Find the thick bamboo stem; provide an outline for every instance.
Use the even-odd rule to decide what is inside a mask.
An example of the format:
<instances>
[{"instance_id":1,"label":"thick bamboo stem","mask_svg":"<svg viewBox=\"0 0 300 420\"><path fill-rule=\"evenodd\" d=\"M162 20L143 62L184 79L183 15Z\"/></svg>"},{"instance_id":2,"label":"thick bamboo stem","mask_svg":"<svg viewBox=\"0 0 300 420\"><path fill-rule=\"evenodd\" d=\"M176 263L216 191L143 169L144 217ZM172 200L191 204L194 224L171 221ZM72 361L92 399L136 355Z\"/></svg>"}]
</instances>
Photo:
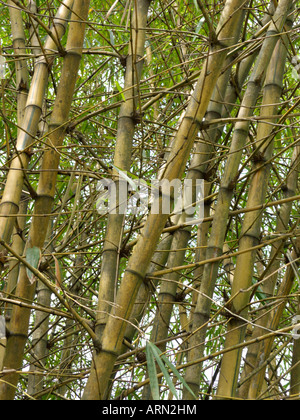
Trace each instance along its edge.
<instances>
[{"instance_id":1,"label":"thick bamboo stem","mask_svg":"<svg viewBox=\"0 0 300 420\"><path fill-rule=\"evenodd\" d=\"M293 347L293 356L291 366L292 369L291 372L290 397L292 399L300 399L300 342L299 337L295 337L297 338L294 338ZM300 319L300 300L298 298L297 318L295 319ZM297 333L298 335L298 330Z\"/></svg>"},{"instance_id":2,"label":"thick bamboo stem","mask_svg":"<svg viewBox=\"0 0 300 420\"><path fill-rule=\"evenodd\" d=\"M31 396L42 390L44 386L44 377L42 374L48 352L48 340L49 318L49 314L37 310L35 316L34 331L32 335L32 350L33 356L31 362L30 369L31 373L28 379L28 392ZM51 307L51 290L38 279L36 288L37 302L38 306ZM51 224L49 225L47 237L51 238ZM54 251L52 244L46 251L50 253Z\"/></svg>"},{"instance_id":3,"label":"thick bamboo stem","mask_svg":"<svg viewBox=\"0 0 300 420\"><path fill-rule=\"evenodd\" d=\"M18 259L11 258L9 262L9 273L7 278L7 282L5 290L7 297L12 297L15 295L16 287L18 279L20 265ZM17 218L19 231L15 230L13 234L12 243L12 247L18 255L23 255L25 245L24 234L25 222L26 224L26 218L23 216ZM27 212L29 197L25 195L21 198L20 207L20 213L24 215ZM12 308L12 304L7 304L5 307L5 311L6 321L9 329L10 315Z\"/></svg>"},{"instance_id":4,"label":"thick bamboo stem","mask_svg":"<svg viewBox=\"0 0 300 420\"><path fill-rule=\"evenodd\" d=\"M29 82L29 74L27 64L25 59L20 57L21 55L26 53L25 35L24 30L22 17L20 9L14 7L14 3L12 1L8 1L11 24L11 28L13 39L14 53L17 58L15 62L17 94L17 116L18 126L22 126L28 94ZM23 252L25 243L22 237L23 230L25 226L25 217L19 217L17 221L20 230L18 233L15 229L12 240L12 246L21 256ZM6 293L10 294L15 292L16 283L19 271L19 263L14 260L10 260L9 265L9 272L6 289ZM20 212L26 215L28 200L21 197ZM9 323L9 315L5 318ZM18 127L18 133L21 131Z\"/></svg>"},{"instance_id":5,"label":"thick bamboo stem","mask_svg":"<svg viewBox=\"0 0 300 420\"><path fill-rule=\"evenodd\" d=\"M26 53L25 35L24 30L22 17L20 9L14 7L14 2L10 0L8 1L11 23L11 27L13 39L14 52L16 57L16 75L17 97L17 117L18 125L22 126L27 99L29 86L29 76L27 64L24 58L19 57Z\"/></svg>"},{"instance_id":6,"label":"thick bamboo stem","mask_svg":"<svg viewBox=\"0 0 300 420\"><path fill-rule=\"evenodd\" d=\"M270 263L264 271L261 277L265 279L261 285L262 290L265 295L269 297L274 295L274 291L278 275L278 271L280 267L280 258L283 253L283 249L286 239L279 238L272 246L272 249L270 255ZM293 153L292 161L290 166L290 170L284 190L287 197L293 196L296 191L298 183L298 177L300 161L300 151L299 146L296 146ZM288 230L288 224L292 207L291 203L287 202L282 204L278 217L276 227L276 232L284 232ZM247 354L245 366L243 373L243 377L246 378L250 375L253 368L252 367L256 365L257 355L259 351L260 344L255 344L249 347ZM252 334L253 337L257 337L263 334L268 324L271 314L269 310L266 310L265 316L263 314L257 322ZM250 382L245 380L239 391L239 396L247 399L250 383Z\"/></svg>"},{"instance_id":7,"label":"thick bamboo stem","mask_svg":"<svg viewBox=\"0 0 300 420\"><path fill-rule=\"evenodd\" d=\"M257 398L262 391L264 382L266 366L264 362L268 359L271 353L275 337L275 335L262 341L257 357L257 361L260 361L256 364L256 368L260 368L257 374L252 379L249 389L248 399ZM285 275L277 295L278 299L276 308L271 313L267 327L270 331L275 331L278 329L279 323L286 305L286 298L289 294L293 285L295 278L295 271L291 264L287 268ZM299 258L299 240L297 240L295 248L291 255L293 260L293 261ZM257 340L260 340L258 336Z\"/></svg>"},{"instance_id":8,"label":"thick bamboo stem","mask_svg":"<svg viewBox=\"0 0 300 420\"><path fill-rule=\"evenodd\" d=\"M180 272L174 272L165 277L161 285L157 301L157 308L156 312L150 340L154 343L166 339L169 331L169 325L173 309L173 306L176 301L176 295L178 288L178 284L180 280ZM177 231L174 236L168 260L168 265L172 266L177 265L183 265L185 253L185 247L190 237L190 233L187 229L182 231ZM143 399L146 400L151 399L151 388L148 386L143 389ZM159 346L161 351L165 351L165 343Z\"/></svg>"},{"instance_id":9,"label":"thick bamboo stem","mask_svg":"<svg viewBox=\"0 0 300 420\"><path fill-rule=\"evenodd\" d=\"M149 282L143 282L140 288L129 320L130 322L126 328L125 337L127 341L131 342L136 332L136 328L139 324L143 316L148 305L149 300L157 285L158 279L154 279L151 283ZM168 257L168 252L171 247L173 236L170 234L165 234L160 242L154 255L148 271L150 274L159 268L164 267L167 261ZM126 347L125 346L121 352L125 351Z\"/></svg>"}]
</instances>

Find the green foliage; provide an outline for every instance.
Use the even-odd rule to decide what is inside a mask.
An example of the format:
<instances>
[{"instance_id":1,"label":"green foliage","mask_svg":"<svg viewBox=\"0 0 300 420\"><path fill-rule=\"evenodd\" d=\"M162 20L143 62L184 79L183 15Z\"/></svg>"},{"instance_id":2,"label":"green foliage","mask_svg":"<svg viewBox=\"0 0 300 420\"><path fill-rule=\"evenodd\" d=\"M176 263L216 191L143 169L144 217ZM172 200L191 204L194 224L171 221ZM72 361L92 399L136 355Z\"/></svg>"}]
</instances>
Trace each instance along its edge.
<instances>
[{"instance_id":1,"label":"green foliage","mask_svg":"<svg viewBox=\"0 0 300 420\"><path fill-rule=\"evenodd\" d=\"M41 257L41 251L38 247L34 246L35 247L29 248L26 251L26 259L27 261L33 268L38 269ZM28 268L26 268L28 277L31 282L34 282L35 276L34 278L34 273Z\"/></svg>"},{"instance_id":2,"label":"green foliage","mask_svg":"<svg viewBox=\"0 0 300 420\"><path fill-rule=\"evenodd\" d=\"M196 400L196 397L192 391L178 371L175 367L170 361L167 356L162 353L158 347L149 341L148 341L146 345L147 364L152 396L154 400L160 400L159 385L157 376L156 363L157 363L170 390L174 396L177 400L179 399L178 394L175 387L172 379L169 373L168 368L174 374L182 385L187 388Z\"/></svg>"}]
</instances>

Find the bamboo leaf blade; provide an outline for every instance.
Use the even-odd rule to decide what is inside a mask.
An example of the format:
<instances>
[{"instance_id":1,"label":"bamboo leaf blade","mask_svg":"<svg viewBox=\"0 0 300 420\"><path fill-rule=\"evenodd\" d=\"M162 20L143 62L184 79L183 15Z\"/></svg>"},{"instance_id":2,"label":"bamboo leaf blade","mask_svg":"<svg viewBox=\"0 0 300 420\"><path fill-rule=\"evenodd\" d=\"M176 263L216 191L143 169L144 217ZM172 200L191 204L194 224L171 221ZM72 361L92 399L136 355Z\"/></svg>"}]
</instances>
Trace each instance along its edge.
<instances>
[{"instance_id":1,"label":"bamboo leaf blade","mask_svg":"<svg viewBox=\"0 0 300 420\"><path fill-rule=\"evenodd\" d=\"M34 267L37 270L41 259L41 249L35 246L34 247L26 249L26 259L30 265ZM34 283L35 279L34 273L32 273L32 271L27 268L26 269L28 278L32 285Z\"/></svg>"},{"instance_id":2,"label":"bamboo leaf blade","mask_svg":"<svg viewBox=\"0 0 300 420\"><path fill-rule=\"evenodd\" d=\"M155 364L154 354L151 347L148 342L146 346L146 350L147 364L151 390L153 399L156 400L160 400L159 390L159 386L157 376L157 372Z\"/></svg>"},{"instance_id":3,"label":"bamboo leaf blade","mask_svg":"<svg viewBox=\"0 0 300 420\"><path fill-rule=\"evenodd\" d=\"M150 349L155 359L158 364L163 375L170 389L170 390L178 401L178 397L177 392L171 378L167 369L162 361L163 359L166 363L166 357L161 357L161 353L159 349L152 343L147 341L147 345ZM170 361L166 364L170 365Z\"/></svg>"},{"instance_id":4,"label":"bamboo leaf blade","mask_svg":"<svg viewBox=\"0 0 300 420\"><path fill-rule=\"evenodd\" d=\"M161 352L159 348L152 343L148 342L152 350L157 361L159 360L164 362L173 373L187 390L192 394L195 399L197 399L193 392L179 372L174 365L170 361L166 355ZM177 399L179 399L177 393L170 376L163 363L159 363L159 365L163 374L169 386L171 391L176 398Z\"/></svg>"}]
</instances>

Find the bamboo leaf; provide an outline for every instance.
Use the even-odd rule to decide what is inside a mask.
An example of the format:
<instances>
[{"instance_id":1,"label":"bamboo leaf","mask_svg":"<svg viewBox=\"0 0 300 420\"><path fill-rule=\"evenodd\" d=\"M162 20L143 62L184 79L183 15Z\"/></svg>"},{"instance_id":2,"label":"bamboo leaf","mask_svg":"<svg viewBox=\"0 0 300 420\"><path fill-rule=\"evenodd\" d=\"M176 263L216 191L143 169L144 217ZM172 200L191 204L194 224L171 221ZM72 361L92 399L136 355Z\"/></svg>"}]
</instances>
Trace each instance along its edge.
<instances>
[{"instance_id":1,"label":"bamboo leaf","mask_svg":"<svg viewBox=\"0 0 300 420\"><path fill-rule=\"evenodd\" d=\"M28 248L26 251L26 259L29 264L33 267L37 269L38 268L41 256L41 249L35 246L31 248ZM27 268L26 269L28 278L31 283L34 283L35 279L35 277L31 270Z\"/></svg>"},{"instance_id":2,"label":"bamboo leaf","mask_svg":"<svg viewBox=\"0 0 300 420\"><path fill-rule=\"evenodd\" d=\"M166 370L166 369L162 361L162 359L165 363L178 379L187 390L192 394L195 399L197 399L195 395L184 379L180 374L176 368L165 355L161 352L159 348L152 343L147 343L149 344L153 353L157 360L159 360L156 358L159 358L160 362L158 362L159 365L163 372L163 370L167 372L167 376L171 379L169 374ZM177 393L172 381L172 386L174 390L174 392L171 388L170 384L168 383L172 392L177 399ZM164 366L162 370L161 365ZM165 379L166 377L164 373Z\"/></svg>"},{"instance_id":3,"label":"bamboo leaf","mask_svg":"<svg viewBox=\"0 0 300 420\"><path fill-rule=\"evenodd\" d=\"M199 11L199 6L197 2L197 0L193 0L194 5L197 11L198 9Z\"/></svg>"},{"instance_id":4,"label":"bamboo leaf","mask_svg":"<svg viewBox=\"0 0 300 420\"><path fill-rule=\"evenodd\" d=\"M149 345L149 341L146 346L146 351L147 365L151 391L152 392L152 396L154 400L158 400L160 399L159 394L159 386L157 376L157 372L155 364L154 356L150 346Z\"/></svg>"},{"instance_id":5,"label":"bamboo leaf","mask_svg":"<svg viewBox=\"0 0 300 420\"><path fill-rule=\"evenodd\" d=\"M123 93L123 90L121 86L117 80L116 81L116 86L121 95L123 100L125 101L125 97Z\"/></svg>"},{"instance_id":6,"label":"bamboo leaf","mask_svg":"<svg viewBox=\"0 0 300 420\"><path fill-rule=\"evenodd\" d=\"M197 398L182 376L180 374L174 365L170 362L166 356L162 355L162 358L168 366L172 371L174 374L182 384L191 394L196 400Z\"/></svg>"},{"instance_id":7,"label":"bamboo leaf","mask_svg":"<svg viewBox=\"0 0 300 420\"><path fill-rule=\"evenodd\" d=\"M112 31L110 30L109 29L110 42L113 47L115 44L114 35Z\"/></svg>"},{"instance_id":8,"label":"bamboo leaf","mask_svg":"<svg viewBox=\"0 0 300 420\"><path fill-rule=\"evenodd\" d=\"M205 21L205 19L203 18L201 19L200 19L198 24L197 25L196 30L195 28L195 33L199 34L200 31Z\"/></svg>"},{"instance_id":9,"label":"bamboo leaf","mask_svg":"<svg viewBox=\"0 0 300 420\"><path fill-rule=\"evenodd\" d=\"M178 395L172 380L162 360L160 355L162 354L160 350L153 343L149 342L148 341L148 346L149 346L157 362L166 381L170 389L170 390L177 400L178 400ZM163 359L165 362L167 358L163 356ZM169 365L169 360L167 364Z\"/></svg>"},{"instance_id":10,"label":"bamboo leaf","mask_svg":"<svg viewBox=\"0 0 300 420\"><path fill-rule=\"evenodd\" d=\"M262 301L262 304L264 304L264 300L267 299L267 295L264 293L260 287L261 286L258 286L255 292L255 294L258 298L258 299ZM256 282L255 278L252 278L252 284L254 285Z\"/></svg>"},{"instance_id":11,"label":"bamboo leaf","mask_svg":"<svg viewBox=\"0 0 300 420\"><path fill-rule=\"evenodd\" d=\"M133 191L135 191L137 190L137 186L136 182L133 181L127 174L127 173L116 166L114 165L112 165L114 169L118 172L121 178L122 178L132 187Z\"/></svg>"},{"instance_id":12,"label":"bamboo leaf","mask_svg":"<svg viewBox=\"0 0 300 420\"><path fill-rule=\"evenodd\" d=\"M4 56L0 55L0 79L3 79L5 77L6 69L6 60Z\"/></svg>"},{"instance_id":13,"label":"bamboo leaf","mask_svg":"<svg viewBox=\"0 0 300 420\"><path fill-rule=\"evenodd\" d=\"M0 339L5 338L6 336L6 327L5 320L4 316L0 316Z\"/></svg>"}]
</instances>

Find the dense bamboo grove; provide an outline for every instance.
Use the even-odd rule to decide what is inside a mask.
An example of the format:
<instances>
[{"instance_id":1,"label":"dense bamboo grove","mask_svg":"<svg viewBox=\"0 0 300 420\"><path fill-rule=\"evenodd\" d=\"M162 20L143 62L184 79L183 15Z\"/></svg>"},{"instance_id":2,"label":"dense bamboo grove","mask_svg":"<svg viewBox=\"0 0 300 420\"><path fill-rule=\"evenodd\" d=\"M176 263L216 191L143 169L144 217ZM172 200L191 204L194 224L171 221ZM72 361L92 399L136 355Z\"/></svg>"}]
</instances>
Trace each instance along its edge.
<instances>
[{"instance_id":1,"label":"dense bamboo grove","mask_svg":"<svg viewBox=\"0 0 300 420\"><path fill-rule=\"evenodd\" d=\"M0 260L0 399L142 400L277 399L300 399L300 307L299 176L300 8L297 0L219 0L106 0L11 0L0 2L1 37L0 52L1 99L0 116L1 148ZM185 208L178 208L176 185L183 186ZM165 184L169 182L173 186L167 194L171 206L165 211ZM157 388L150 351L164 361L156 360ZM158 193L149 198L154 179L159 181ZM109 200L113 185L117 197L111 208Z\"/></svg>"}]
</instances>

